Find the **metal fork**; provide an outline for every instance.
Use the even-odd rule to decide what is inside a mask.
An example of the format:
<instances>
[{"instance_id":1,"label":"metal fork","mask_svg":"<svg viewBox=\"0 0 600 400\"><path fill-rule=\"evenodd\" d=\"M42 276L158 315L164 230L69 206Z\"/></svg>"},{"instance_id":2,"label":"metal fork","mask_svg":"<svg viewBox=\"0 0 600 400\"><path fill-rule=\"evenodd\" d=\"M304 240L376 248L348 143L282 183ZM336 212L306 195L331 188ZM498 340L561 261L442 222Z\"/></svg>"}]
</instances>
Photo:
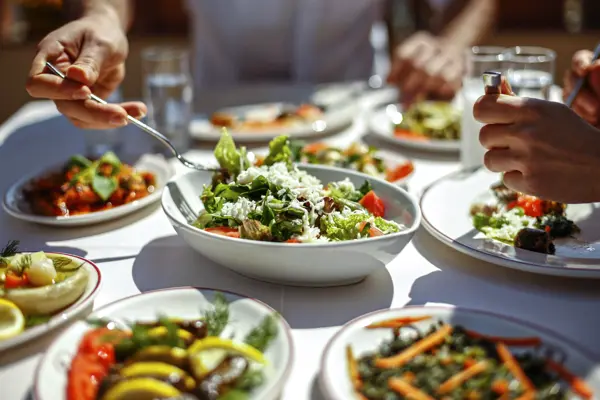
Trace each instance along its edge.
<instances>
[{"instance_id":1,"label":"metal fork","mask_svg":"<svg viewBox=\"0 0 600 400\"><path fill-rule=\"evenodd\" d=\"M166 185L176 206L188 223L196 221L198 214L194 212L190 205L184 197L180 190L178 186L175 182L170 182Z\"/></svg>"},{"instance_id":2,"label":"metal fork","mask_svg":"<svg viewBox=\"0 0 600 400\"><path fill-rule=\"evenodd\" d=\"M155 138L168 147L177 159L184 165L189 168L202 171L211 171L216 172L224 170L218 167L208 167L204 165L195 163L183 157L173 145L168 138L153 128L131 116L129 114L126 119L131 123ZM59 69L49 62L46 62L46 65L51 72L63 79L69 80ZM97 96L92 93L88 98L102 104L108 104L106 101Z\"/></svg>"},{"instance_id":3,"label":"metal fork","mask_svg":"<svg viewBox=\"0 0 600 400\"><path fill-rule=\"evenodd\" d=\"M581 90L587 79L587 77L580 77L576 82L574 86L572 91L567 99L566 98L565 104L570 108ZM596 61L600 56L600 42L595 49L592 59L592 63Z\"/></svg>"}]
</instances>

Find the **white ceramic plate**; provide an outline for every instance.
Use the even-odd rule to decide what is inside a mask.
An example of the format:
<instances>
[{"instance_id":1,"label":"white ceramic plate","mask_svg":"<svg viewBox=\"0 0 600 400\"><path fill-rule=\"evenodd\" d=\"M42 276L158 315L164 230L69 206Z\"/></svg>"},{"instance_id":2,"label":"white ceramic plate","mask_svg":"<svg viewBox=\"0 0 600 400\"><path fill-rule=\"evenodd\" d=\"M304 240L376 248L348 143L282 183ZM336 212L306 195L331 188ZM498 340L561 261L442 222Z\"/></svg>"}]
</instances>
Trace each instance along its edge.
<instances>
[{"instance_id":1,"label":"white ceramic plate","mask_svg":"<svg viewBox=\"0 0 600 400\"><path fill-rule=\"evenodd\" d=\"M351 383L347 373L345 352L347 345L351 345L356 357L376 349L381 342L391 337L389 329L363 329L368 325L375 322L393 318L424 316L431 316L435 318L414 324L421 328L426 328L437 320L456 325L460 325L483 334L507 337L539 337L545 345L560 349L566 357L565 366L572 372L586 381L591 388L600 393L600 366L591 353L566 339L544 328L515 319L483 311L460 308L432 306L414 306L373 312L360 317L348 323L330 340L322 356L319 382L322 392L327 400L344 400L353 398Z\"/></svg>"},{"instance_id":2,"label":"white ceramic plate","mask_svg":"<svg viewBox=\"0 0 600 400\"><path fill-rule=\"evenodd\" d=\"M282 127L251 130L240 130L228 129L234 140L238 143L261 141L268 141L280 135L285 134L292 138L308 138L314 136L322 135L332 131L341 129L351 124L355 115L356 107L354 103L348 102L340 106L324 112L322 118L313 122L301 123ZM193 136L198 139L207 140L218 140L221 136L222 128L213 126L208 118L201 118L193 120L190 128ZM259 112L264 109L285 107L285 103L266 103L261 104L233 107L220 110L222 112L238 115L244 114L248 112Z\"/></svg>"},{"instance_id":3,"label":"white ceramic plate","mask_svg":"<svg viewBox=\"0 0 600 400\"><path fill-rule=\"evenodd\" d=\"M424 190L420 203L423 214L424 226L431 234L446 244L459 251L479 259L502 266L541 274L587 278L600 278L600 225L597 220L600 216L600 204L588 204L568 205L567 216L576 222L582 231L575 239L560 239L555 241L556 255L546 255L516 248L498 241L486 238L473 227L469 211L472 204L476 202L486 202L494 197L488 187L499 181L499 175L482 168L478 169L456 172L440 179Z\"/></svg>"},{"instance_id":4,"label":"white ceramic plate","mask_svg":"<svg viewBox=\"0 0 600 400\"><path fill-rule=\"evenodd\" d=\"M372 132L382 139L390 143L420 150L443 152L457 152L460 148L460 140L412 140L408 138L400 137L395 137L391 115L401 109L399 105L392 104L380 107L371 112L369 116L369 126Z\"/></svg>"},{"instance_id":5,"label":"white ceramic plate","mask_svg":"<svg viewBox=\"0 0 600 400\"><path fill-rule=\"evenodd\" d=\"M230 303L230 316L229 323L222 336L237 338L241 339L265 317L276 311L260 301L230 292L203 288L185 287L153 291L123 299L101 308L92 314L92 318L105 318L116 321L154 321L160 315L164 315L189 319L198 318L204 310L210 309L215 292L222 292ZM49 347L39 364L35 375L34 392L35 400L62 400L66 398L67 373L72 359L84 334L90 329L86 322L78 321L66 331ZM274 400L279 396L290 373L293 362L293 345L290 327L282 317L278 321L278 334L265 353L269 367L264 384L255 390L251 399Z\"/></svg>"},{"instance_id":6,"label":"white ceramic plate","mask_svg":"<svg viewBox=\"0 0 600 400\"><path fill-rule=\"evenodd\" d=\"M137 201L107 210L100 211L87 214L77 215L67 217L63 216L54 217L37 215L28 210L24 200L22 190L29 181L63 165L44 169L21 179L11 186L4 196L3 207L8 214L18 219L39 224L68 227L90 225L113 220L134 212L159 200L163 189L168 181L174 174L174 169L163 156L156 155L144 155L134 165L138 170L152 172L156 178L156 187L153 193Z\"/></svg>"},{"instance_id":7,"label":"white ceramic plate","mask_svg":"<svg viewBox=\"0 0 600 400\"><path fill-rule=\"evenodd\" d=\"M14 347L38 337L60 326L77 317L89 307L91 306L101 287L101 274L99 268L92 262L78 256L60 253L53 253L49 252L50 255L54 254L56 255L67 256L79 262L86 262L81 266L88 274L88 281L87 286L81 297L74 303L64 310L53 317L46 323L28 329L21 334L8 340L0 341L0 352Z\"/></svg>"},{"instance_id":8,"label":"white ceramic plate","mask_svg":"<svg viewBox=\"0 0 600 400\"><path fill-rule=\"evenodd\" d=\"M168 184L162 198L162 207L176 231L191 247L213 261L244 275L265 281L301 286L319 287L351 284L360 281L377 269L385 267L409 242L420 224L421 214L414 197L396 185L353 171L325 166L303 165L300 168L317 177L324 183L340 181L347 177L358 187L368 180L377 194L382 198L386 206L386 218L404 224L408 229L397 233L373 238L341 242L289 244L236 239L210 233L192 226L184 215L186 209L190 209L195 217L203 208L200 195L203 185L211 183L211 173L193 172L178 176ZM182 214L183 203L187 203Z\"/></svg>"}]
</instances>

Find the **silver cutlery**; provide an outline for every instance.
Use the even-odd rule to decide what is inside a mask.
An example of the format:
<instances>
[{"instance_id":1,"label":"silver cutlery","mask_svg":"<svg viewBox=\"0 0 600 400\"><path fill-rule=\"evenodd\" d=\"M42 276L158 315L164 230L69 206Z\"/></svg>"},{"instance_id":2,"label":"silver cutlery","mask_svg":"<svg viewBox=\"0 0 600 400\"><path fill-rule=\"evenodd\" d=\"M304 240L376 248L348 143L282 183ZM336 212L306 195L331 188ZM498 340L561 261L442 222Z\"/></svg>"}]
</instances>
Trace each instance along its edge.
<instances>
[{"instance_id":1,"label":"silver cutlery","mask_svg":"<svg viewBox=\"0 0 600 400\"><path fill-rule=\"evenodd\" d=\"M576 82L571 93L565 102L566 105L570 108L578 95L583 86L586 81L586 77L580 77ZM597 61L600 56L600 42L596 47L593 55L592 62Z\"/></svg>"},{"instance_id":2,"label":"silver cutlery","mask_svg":"<svg viewBox=\"0 0 600 400\"><path fill-rule=\"evenodd\" d=\"M166 136L165 136L153 128L131 116L129 114L126 119L131 123L158 140L163 144L168 147L177 159L184 165L189 168L201 171L222 171L222 168L216 167L210 167L200 164L195 163L183 157ZM46 65L51 72L63 79L68 80L68 78L57 68L49 62L46 62ZM102 104L108 104L106 101L92 93L89 97L89 99Z\"/></svg>"}]
</instances>

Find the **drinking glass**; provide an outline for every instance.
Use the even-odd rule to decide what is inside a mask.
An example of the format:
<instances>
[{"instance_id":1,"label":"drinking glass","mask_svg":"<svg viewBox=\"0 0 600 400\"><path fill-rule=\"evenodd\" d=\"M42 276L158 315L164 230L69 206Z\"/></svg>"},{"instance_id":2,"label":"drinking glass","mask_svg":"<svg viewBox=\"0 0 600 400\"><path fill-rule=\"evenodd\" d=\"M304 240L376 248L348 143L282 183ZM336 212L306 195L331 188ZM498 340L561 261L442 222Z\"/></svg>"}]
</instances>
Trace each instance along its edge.
<instances>
[{"instance_id":1,"label":"drinking glass","mask_svg":"<svg viewBox=\"0 0 600 400\"><path fill-rule=\"evenodd\" d=\"M154 47L142 51L144 80L144 99L148 108L148 123L168 138L180 152L189 149L190 140L189 127L192 114L192 101L193 93L188 52L184 50ZM153 147L156 152L171 156L170 151L162 144L157 141Z\"/></svg>"},{"instance_id":2,"label":"drinking glass","mask_svg":"<svg viewBox=\"0 0 600 400\"><path fill-rule=\"evenodd\" d=\"M475 120L473 113L473 107L478 98L484 94L483 73L490 70L497 71L501 71L504 69L503 60L504 58L503 53L506 48L487 46L478 46L467 49L466 60L466 70L463 80L462 93L463 111L461 127L461 135L460 154L462 166L465 168L477 167L483 165L483 158L485 150L479 141L479 131L483 125Z\"/></svg>"},{"instance_id":3,"label":"drinking glass","mask_svg":"<svg viewBox=\"0 0 600 400\"><path fill-rule=\"evenodd\" d=\"M503 55L505 62L506 76L516 95L524 97L529 97L549 100L555 69L556 52L547 48L537 47L517 46L504 50Z\"/></svg>"},{"instance_id":4,"label":"drinking glass","mask_svg":"<svg viewBox=\"0 0 600 400\"><path fill-rule=\"evenodd\" d=\"M112 128L114 129L98 130L84 130L85 151L87 156L93 159L99 158L106 152L111 151L119 154L123 148L124 142L121 128ZM105 100L108 102L117 104L122 102L122 93L120 88L118 88Z\"/></svg>"}]
</instances>

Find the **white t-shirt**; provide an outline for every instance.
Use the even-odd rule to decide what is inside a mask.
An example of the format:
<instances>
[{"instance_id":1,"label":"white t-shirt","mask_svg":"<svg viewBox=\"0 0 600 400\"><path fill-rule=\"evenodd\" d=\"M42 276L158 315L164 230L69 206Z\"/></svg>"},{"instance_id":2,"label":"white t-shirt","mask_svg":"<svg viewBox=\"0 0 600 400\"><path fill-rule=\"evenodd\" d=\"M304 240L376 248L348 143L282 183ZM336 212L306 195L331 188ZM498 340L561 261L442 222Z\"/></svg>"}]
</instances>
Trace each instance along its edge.
<instances>
[{"instance_id":1,"label":"white t-shirt","mask_svg":"<svg viewBox=\"0 0 600 400\"><path fill-rule=\"evenodd\" d=\"M187 0L193 33L193 62L195 86L199 88L217 87L252 82L281 81L311 83L366 79L371 75L373 67L373 51L370 41L370 34L373 23L382 18L383 0Z\"/></svg>"}]
</instances>

